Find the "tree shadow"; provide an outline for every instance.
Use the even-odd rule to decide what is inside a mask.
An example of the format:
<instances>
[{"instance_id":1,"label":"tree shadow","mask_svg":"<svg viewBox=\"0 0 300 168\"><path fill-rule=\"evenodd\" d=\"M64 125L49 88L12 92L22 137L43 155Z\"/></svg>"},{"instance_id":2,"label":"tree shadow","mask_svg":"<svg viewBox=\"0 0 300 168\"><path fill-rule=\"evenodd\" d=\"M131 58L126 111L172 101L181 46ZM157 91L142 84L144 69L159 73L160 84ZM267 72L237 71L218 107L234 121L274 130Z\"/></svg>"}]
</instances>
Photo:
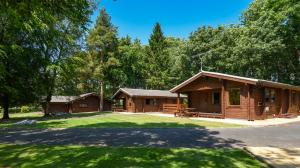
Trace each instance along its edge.
<instances>
[{"instance_id":1,"label":"tree shadow","mask_svg":"<svg viewBox=\"0 0 300 168\"><path fill-rule=\"evenodd\" d=\"M8 145L4 146L0 146L0 166L7 167L21 167L26 165L26 167L123 167L196 167L218 167L223 168L232 167L230 168L240 167L240 165L248 165L248 167L261 167L261 164L243 151L236 149L205 149L197 148L193 149L185 148L177 148L173 149L167 148L117 148L77 146L49 146L45 145L37 146L21 145L23 146L13 145ZM10 150L9 154L5 153Z\"/></svg>"},{"instance_id":2,"label":"tree shadow","mask_svg":"<svg viewBox=\"0 0 300 168\"><path fill-rule=\"evenodd\" d=\"M86 125L82 127L69 128L65 129L9 129L0 131L0 143L32 144L64 145L72 144L77 145L88 145L111 146L140 146L163 147L241 147L245 146L244 142L234 139L227 138L226 139L219 136L219 131L210 130L204 127L197 127L191 124L185 125L181 125L177 123L153 123L139 124L128 122L119 123L118 128L113 128L117 124L113 122L100 123L102 128L94 128L96 127L100 127L99 124ZM65 121L55 121L55 123L49 123L57 126ZM44 123L44 128L51 128L51 126ZM169 127L182 127L185 126L188 128L166 128ZM153 128L153 125L157 126L159 128Z\"/></svg>"},{"instance_id":3,"label":"tree shadow","mask_svg":"<svg viewBox=\"0 0 300 168\"><path fill-rule=\"evenodd\" d=\"M11 124L24 120L28 119L31 120L43 121L52 120L63 119L76 118L89 117L101 115L111 114L113 112L83 112L79 113L75 113L63 115L55 116L50 116L44 117L42 112L40 115L36 115L20 116L13 117L8 120L0 120L0 127L2 123L3 124Z\"/></svg>"}]
</instances>

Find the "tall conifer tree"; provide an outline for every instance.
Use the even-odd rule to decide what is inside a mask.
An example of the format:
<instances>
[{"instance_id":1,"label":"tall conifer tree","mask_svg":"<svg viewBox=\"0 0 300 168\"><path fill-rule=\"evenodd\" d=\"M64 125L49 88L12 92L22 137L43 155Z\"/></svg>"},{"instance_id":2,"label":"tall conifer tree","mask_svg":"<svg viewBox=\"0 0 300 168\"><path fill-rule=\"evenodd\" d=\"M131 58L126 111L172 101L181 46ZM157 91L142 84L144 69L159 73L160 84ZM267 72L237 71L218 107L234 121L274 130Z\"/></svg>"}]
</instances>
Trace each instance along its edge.
<instances>
[{"instance_id":1,"label":"tall conifer tree","mask_svg":"<svg viewBox=\"0 0 300 168\"><path fill-rule=\"evenodd\" d=\"M166 39L161 29L160 23L156 23L152 33L149 40L149 46L147 49L147 56L146 60L147 66L146 72L145 72L147 77L146 82L147 88L152 89L169 89L170 73L170 59L166 49L167 49L167 46Z\"/></svg>"},{"instance_id":2,"label":"tall conifer tree","mask_svg":"<svg viewBox=\"0 0 300 168\"><path fill-rule=\"evenodd\" d=\"M105 79L112 77L109 75L111 70L115 70L111 67L119 66L119 62L117 58L116 59L117 53L118 40L117 37L117 29L111 22L111 17L107 13L104 8L100 10L100 14L97 19L95 26L91 31L88 37L87 41L90 53L97 56L98 62L94 76L95 75L99 80L100 89L99 87L100 97L100 111L104 110L103 109L103 101L105 89L107 84L105 81ZM110 81L114 81L111 78Z\"/></svg>"}]
</instances>

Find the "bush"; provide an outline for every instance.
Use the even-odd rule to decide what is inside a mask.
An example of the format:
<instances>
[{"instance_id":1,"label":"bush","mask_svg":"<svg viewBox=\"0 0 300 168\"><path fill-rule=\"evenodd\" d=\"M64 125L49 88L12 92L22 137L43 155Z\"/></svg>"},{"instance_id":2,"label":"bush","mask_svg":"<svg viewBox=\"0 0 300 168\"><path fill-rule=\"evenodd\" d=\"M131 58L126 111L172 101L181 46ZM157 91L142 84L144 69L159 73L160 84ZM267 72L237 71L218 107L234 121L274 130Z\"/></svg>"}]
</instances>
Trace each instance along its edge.
<instances>
[{"instance_id":1,"label":"bush","mask_svg":"<svg viewBox=\"0 0 300 168\"><path fill-rule=\"evenodd\" d=\"M30 111L29 106L22 106L21 109L21 113L29 113Z\"/></svg>"},{"instance_id":2,"label":"bush","mask_svg":"<svg viewBox=\"0 0 300 168\"><path fill-rule=\"evenodd\" d=\"M1 106L0 107L0 113L3 113L3 110Z\"/></svg>"}]
</instances>

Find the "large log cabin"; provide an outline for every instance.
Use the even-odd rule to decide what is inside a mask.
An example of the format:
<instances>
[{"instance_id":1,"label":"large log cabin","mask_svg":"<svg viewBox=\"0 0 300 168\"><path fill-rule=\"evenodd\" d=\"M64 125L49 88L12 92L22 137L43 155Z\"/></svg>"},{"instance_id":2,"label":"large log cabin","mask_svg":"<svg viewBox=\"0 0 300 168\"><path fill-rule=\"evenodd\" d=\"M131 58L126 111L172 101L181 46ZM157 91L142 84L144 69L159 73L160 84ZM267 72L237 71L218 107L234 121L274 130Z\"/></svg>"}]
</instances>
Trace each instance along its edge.
<instances>
[{"instance_id":1,"label":"large log cabin","mask_svg":"<svg viewBox=\"0 0 300 168\"><path fill-rule=\"evenodd\" d=\"M99 96L95 93L85 93L87 94L82 94L78 96L52 96L48 108L48 112L51 113L61 113L59 112L67 113L86 112L90 112L99 111ZM103 111L111 111L112 101L108 100L109 99L104 99L104 102ZM45 105L43 108L44 108L45 111Z\"/></svg>"},{"instance_id":2,"label":"large log cabin","mask_svg":"<svg viewBox=\"0 0 300 168\"><path fill-rule=\"evenodd\" d=\"M121 88L113 95L112 99L114 100L114 105L113 110L116 111L137 112L175 112L170 108L172 108L174 104L176 109L177 100L181 102L177 103L182 103L184 98L186 98L186 96L181 94L179 99L177 99L177 94L171 93L170 91L164 90L153 90L137 89L125 88Z\"/></svg>"},{"instance_id":3,"label":"large log cabin","mask_svg":"<svg viewBox=\"0 0 300 168\"><path fill-rule=\"evenodd\" d=\"M173 93L177 93L178 100L180 98L180 94L184 94L188 95L188 104L189 108L193 108L201 116L219 118L228 118L252 120L261 120L276 117L293 117L298 116L300 107L300 87L281 83L264 80L243 77L213 72L202 71L170 90ZM181 107L178 103L177 107Z\"/></svg>"}]
</instances>

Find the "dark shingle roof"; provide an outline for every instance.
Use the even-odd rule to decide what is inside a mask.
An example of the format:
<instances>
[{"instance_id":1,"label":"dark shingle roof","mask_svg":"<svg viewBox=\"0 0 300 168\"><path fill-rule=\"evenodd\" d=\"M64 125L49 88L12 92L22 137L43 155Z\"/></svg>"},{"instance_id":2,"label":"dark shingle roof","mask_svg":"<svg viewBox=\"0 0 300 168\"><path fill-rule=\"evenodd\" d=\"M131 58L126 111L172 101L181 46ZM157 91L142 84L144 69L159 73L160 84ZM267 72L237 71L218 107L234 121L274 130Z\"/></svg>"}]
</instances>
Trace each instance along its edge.
<instances>
[{"instance_id":1,"label":"dark shingle roof","mask_svg":"<svg viewBox=\"0 0 300 168\"><path fill-rule=\"evenodd\" d=\"M170 92L171 91L165 90L154 90L138 89L124 88L120 88L113 96L113 98L121 92L122 92L132 97L163 97L176 98L177 96L178 95ZM184 95L180 95L180 97L187 97Z\"/></svg>"},{"instance_id":2,"label":"dark shingle roof","mask_svg":"<svg viewBox=\"0 0 300 168\"><path fill-rule=\"evenodd\" d=\"M52 95L51 100L50 102L55 103L66 103L77 100L78 99L86 97L92 95L98 95L94 92L90 92L92 93L88 93L82 94L78 96L53 96Z\"/></svg>"}]
</instances>

